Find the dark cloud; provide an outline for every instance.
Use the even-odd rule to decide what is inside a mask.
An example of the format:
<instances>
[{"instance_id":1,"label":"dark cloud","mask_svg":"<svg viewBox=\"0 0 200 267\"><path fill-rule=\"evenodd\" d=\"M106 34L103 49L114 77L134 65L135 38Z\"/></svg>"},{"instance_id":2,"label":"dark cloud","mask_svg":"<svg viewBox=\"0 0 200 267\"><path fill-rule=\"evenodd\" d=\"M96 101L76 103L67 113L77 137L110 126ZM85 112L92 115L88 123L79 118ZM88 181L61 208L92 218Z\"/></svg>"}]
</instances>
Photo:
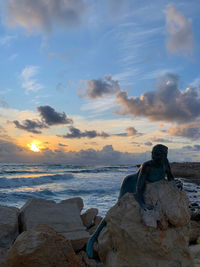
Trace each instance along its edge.
<instances>
[{"instance_id":1,"label":"dark cloud","mask_svg":"<svg viewBox=\"0 0 200 267\"><path fill-rule=\"evenodd\" d=\"M169 127L168 131L170 135L175 136L185 137L191 139L199 139L200 137L200 122L198 121L196 122L189 123L173 126L173 125Z\"/></svg>"},{"instance_id":2,"label":"dark cloud","mask_svg":"<svg viewBox=\"0 0 200 267\"><path fill-rule=\"evenodd\" d=\"M154 137L150 139L154 142L161 143L174 143L170 140L165 138L162 138Z\"/></svg>"},{"instance_id":3,"label":"dark cloud","mask_svg":"<svg viewBox=\"0 0 200 267\"><path fill-rule=\"evenodd\" d=\"M149 141L143 144L147 146L152 146L153 144Z\"/></svg>"},{"instance_id":4,"label":"dark cloud","mask_svg":"<svg viewBox=\"0 0 200 267\"><path fill-rule=\"evenodd\" d=\"M108 145L99 150L90 149L86 150L82 150L78 152L73 151L67 152L63 150L52 151L48 148L42 149L41 153L35 153L25 148L19 146L10 141L0 140L0 162L10 162L14 163L19 162L26 163L54 163L77 164L93 164L97 165L114 164L129 164L133 165L140 164L147 160L151 158L151 152L149 151L142 153L135 153L121 152L114 149L112 145ZM169 160L172 161L186 161L184 160L190 161L194 159L197 160L196 154L199 160L199 151L190 151L186 149L169 149Z\"/></svg>"},{"instance_id":5,"label":"dark cloud","mask_svg":"<svg viewBox=\"0 0 200 267\"><path fill-rule=\"evenodd\" d=\"M48 106L41 106L37 108L38 112L39 112L42 119L46 124L50 126L52 125L67 124L71 124L73 123L72 119L67 118L66 114L63 112L64 113L60 113L56 111L51 107L47 105Z\"/></svg>"},{"instance_id":6,"label":"dark cloud","mask_svg":"<svg viewBox=\"0 0 200 267\"><path fill-rule=\"evenodd\" d=\"M116 111L116 113L123 115L129 114L135 117L145 117L151 120L156 121L176 122L181 123L189 121L193 121L200 116L200 99L198 94L195 88L188 88L184 91L179 90L179 81L178 76L172 74L168 74L161 79L157 90L145 92L141 97L128 97L127 92L121 91L118 93L117 98L118 104L121 105L121 109Z\"/></svg>"},{"instance_id":7,"label":"dark cloud","mask_svg":"<svg viewBox=\"0 0 200 267\"><path fill-rule=\"evenodd\" d=\"M69 133L66 133L68 134L61 136L64 138L72 138L70 139L78 138L78 139L86 137L91 139L92 138L101 137L106 138L110 136L110 135L104 132L99 133L94 130L89 131L87 130L83 132L77 128L76 128L72 126L70 127L69 128Z\"/></svg>"},{"instance_id":8,"label":"dark cloud","mask_svg":"<svg viewBox=\"0 0 200 267\"><path fill-rule=\"evenodd\" d=\"M169 51L174 53L179 52L188 52L192 51L194 43L193 31L192 26L191 20L187 20L182 13L178 12L175 8L173 4L168 4L166 10L165 9L166 17L166 28L168 35L167 43L167 47Z\"/></svg>"},{"instance_id":9,"label":"dark cloud","mask_svg":"<svg viewBox=\"0 0 200 267\"><path fill-rule=\"evenodd\" d=\"M68 147L68 145L60 143L58 145L62 147Z\"/></svg>"},{"instance_id":10,"label":"dark cloud","mask_svg":"<svg viewBox=\"0 0 200 267\"><path fill-rule=\"evenodd\" d=\"M137 136L142 134L140 133L133 127L127 127L126 130L128 134L128 136Z\"/></svg>"},{"instance_id":11,"label":"dark cloud","mask_svg":"<svg viewBox=\"0 0 200 267\"><path fill-rule=\"evenodd\" d=\"M37 129L41 129L48 128L44 123L37 120L32 120L26 119L28 120L24 120L22 124L18 121L16 120L12 122L15 124L16 128L24 130L30 132L37 134L43 133Z\"/></svg>"},{"instance_id":12,"label":"dark cloud","mask_svg":"<svg viewBox=\"0 0 200 267\"><path fill-rule=\"evenodd\" d=\"M6 22L11 26L15 26L17 25L23 27L30 32L37 30L43 30L49 32L57 25L64 27L64 28L73 26L81 23L83 16L88 8L86 5L84 0L48 0L48 2L44 0L19 0L17 1L13 0L9 0L6 6L7 8L7 15Z\"/></svg>"},{"instance_id":13,"label":"dark cloud","mask_svg":"<svg viewBox=\"0 0 200 267\"><path fill-rule=\"evenodd\" d=\"M86 86L86 94L89 99L95 99L101 97L105 95L113 94L117 93L120 89L120 87L118 81L113 80L111 75L107 75L106 77L105 75L105 79L96 79L98 80L93 79L85 82Z\"/></svg>"},{"instance_id":14,"label":"dark cloud","mask_svg":"<svg viewBox=\"0 0 200 267\"><path fill-rule=\"evenodd\" d=\"M200 145L195 145L191 146L189 145L187 146L183 146L183 150L184 149L192 151L200 151Z\"/></svg>"},{"instance_id":15,"label":"dark cloud","mask_svg":"<svg viewBox=\"0 0 200 267\"><path fill-rule=\"evenodd\" d=\"M134 127L128 127L124 130L126 130L126 133L113 134L113 136L119 136L123 137L130 136L141 136L142 134L143 133L139 133Z\"/></svg>"}]
</instances>

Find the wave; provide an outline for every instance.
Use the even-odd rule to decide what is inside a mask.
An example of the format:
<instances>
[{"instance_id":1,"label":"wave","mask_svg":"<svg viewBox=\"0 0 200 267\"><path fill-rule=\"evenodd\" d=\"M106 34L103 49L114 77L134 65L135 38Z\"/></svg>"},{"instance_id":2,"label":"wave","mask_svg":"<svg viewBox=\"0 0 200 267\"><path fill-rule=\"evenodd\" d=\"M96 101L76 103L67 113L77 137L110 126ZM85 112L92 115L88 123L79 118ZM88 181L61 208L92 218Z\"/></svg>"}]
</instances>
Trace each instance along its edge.
<instances>
[{"instance_id":1,"label":"wave","mask_svg":"<svg viewBox=\"0 0 200 267\"><path fill-rule=\"evenodd\" d=\"M45 184L52 183L59 180L66 180L74 178L72 174L64 174L62 175L50 175L37 177L29 178L6 178L4 177L0 178L0 188L16 188L24 186L32 186Z\"/></svg>"}]
</instances>

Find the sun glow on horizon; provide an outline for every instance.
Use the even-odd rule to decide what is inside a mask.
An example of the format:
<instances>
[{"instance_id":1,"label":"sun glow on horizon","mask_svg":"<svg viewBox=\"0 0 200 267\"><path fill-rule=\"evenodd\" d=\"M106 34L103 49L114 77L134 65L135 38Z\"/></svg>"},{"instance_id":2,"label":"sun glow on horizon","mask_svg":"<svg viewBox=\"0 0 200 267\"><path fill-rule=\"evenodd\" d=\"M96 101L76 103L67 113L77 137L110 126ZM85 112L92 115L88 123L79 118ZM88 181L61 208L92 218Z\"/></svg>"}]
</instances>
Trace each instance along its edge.
<instances>
[{"instance_id":1,"label":"sun glow on horizon","mask_svg":"<svg viewBox=\"0 0 200 267\"><path fill-rule=\"evenodd\" d=\"M30 144L28 144L29 149L34 152L40 152L41 146L40 147L40 142L36 141L34 141Z\"/></svg>"}]
</instances>

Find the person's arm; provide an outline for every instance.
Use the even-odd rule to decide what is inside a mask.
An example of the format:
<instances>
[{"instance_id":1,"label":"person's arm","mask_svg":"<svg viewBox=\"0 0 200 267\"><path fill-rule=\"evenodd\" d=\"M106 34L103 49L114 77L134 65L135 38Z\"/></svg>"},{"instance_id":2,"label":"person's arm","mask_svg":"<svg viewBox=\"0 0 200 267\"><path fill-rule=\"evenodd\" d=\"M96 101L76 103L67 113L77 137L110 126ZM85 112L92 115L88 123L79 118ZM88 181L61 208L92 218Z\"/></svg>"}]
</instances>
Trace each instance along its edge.
<instances>
[{"instance_id":1,"label":"person's arm","mask_svg":"<svg viewBox=\"0 0 200 267\"><path fill-rule=\"evenodd\" d=\"M168 159L166 159L166 170L167 178L169 181L174 180L174 177L171 171L171 169Z\"/></svg>"},{"instance_id":2,"label":"person's arm","mask_svg":"<svg viewBox=\"0 0 200 267\"><path fill-rule=\"evenodd\" d=\"M139 171L137 183L136 190L136 196L137 200L142 208L144 209L146 208L143 194L144 194L145 187L146 183L146 179L149 171L149 168L147 164L145 162L142 166L140 171Z\"/></svg>"}]
</instances>

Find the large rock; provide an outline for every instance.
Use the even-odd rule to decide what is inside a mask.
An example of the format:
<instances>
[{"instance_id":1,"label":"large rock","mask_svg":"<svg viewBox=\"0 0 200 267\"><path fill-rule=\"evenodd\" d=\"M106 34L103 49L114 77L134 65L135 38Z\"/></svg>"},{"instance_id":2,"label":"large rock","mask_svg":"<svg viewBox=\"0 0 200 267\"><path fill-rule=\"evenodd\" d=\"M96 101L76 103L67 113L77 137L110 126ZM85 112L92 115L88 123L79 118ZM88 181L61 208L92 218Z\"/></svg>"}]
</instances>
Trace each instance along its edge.
<instances>
[{"instance_id":1,"label":"large rock","mask_svg":"<svg viewBox=\"0 0 200 267\"><path fill-rule=\"evenodd\" d=\"M33 230L26 231L19 235L11 249L8 252L5 262L5 267L39 267L37 266L46 267L80 267L77 257L72 247L71 242L61 235L57 234L55 230L47 225L37 225Z\"/></svg>"},{"instance_id":2,"label":"large rock","mask_svg":"<svg viewBox=\"0 0 200 267\"><path fill-rule=\"evenodd\" d=\"M6 267L4 263L5 263L5 259L7 254L8 249L6 248L0 248L0 267Z\"/></svg>"},{"instance_id":3,"label":"large rock","mask_svg":"<svg viewBox=\"0 0 200 267\"><path fill-rule=\"evenodd\" d=\"M10 248L11 245L18 235L19 234L18 219L19 210L17 208L13 207L4 206L0 206L0 248Z\"/></svg>"},{"instance_id":4,"label":"large rock","mask_svg":"<svg viewBox=\"0 0 200 267\"><path fill-rule=\"evenodd\" d=\"M198 239L199 237L200 239L200 224L195 221L193 221L191 220L190 236L190 242L192 243L196 243Z\"/></svg>"},{"instance_id":5,"label":"large rock","mask_svg":"<svg viewBox=\"0 0 200 267\"><path fill-rule=\"evenodd\" d=\"M87 242L89 235L84 226L80 217L80 208L75 201L62 201L61 203L57 203L54 201L42 199L29 199L26 203L20 210L20 222L22 231L31 229L39 224L47 224L54 228L57 232L63 235L69 239L72 243L74 249L78 250L84 247Z\"/></svg>"},{"instance_id":6,"label":"large rock","mask_svg":"<svg viewBox=\"0 0 200 267\"><path fill-rule=\"evenodd\" d=\"M81 215L81 219L82 219L84 225L88 228L89 228L94 225L94 220L98 213L98 209L94 208L91 208L89 209L84 213Z\"/></svg>"},{"instance_id":7,"label":"large rock","mask_svg":"<svg viewBox=\"0 0 200 267\"><path fill-rule=\"evenodd\" d=\"M189 247L190 252L193 260L194 266L195 267L200 267L200 244L198 245L193 245Z\"/></svg>"},{"instance_id":8,"label":"large rock","mask_svg":"<svg viewBox=\"0 0 200 267\"><path fill-rule=\"evenodd\" d=\"M141 209L133 194L127 193L109 210L105 218L107 225L101 233L98 239L99 248L98 253L101 260L107 267L119 267L123 266L130 267L142 266L149 267L176 267L180 266L185 267L192 267L192 262L188 247L190 230L189 225L190 219L188 198L185 193L180 191L170 183L166 181L161 181L147 185L145 194L146 204L151 206L153 203L155 206L153 210L141 213Z\"/></svg>"}]
</instances>

